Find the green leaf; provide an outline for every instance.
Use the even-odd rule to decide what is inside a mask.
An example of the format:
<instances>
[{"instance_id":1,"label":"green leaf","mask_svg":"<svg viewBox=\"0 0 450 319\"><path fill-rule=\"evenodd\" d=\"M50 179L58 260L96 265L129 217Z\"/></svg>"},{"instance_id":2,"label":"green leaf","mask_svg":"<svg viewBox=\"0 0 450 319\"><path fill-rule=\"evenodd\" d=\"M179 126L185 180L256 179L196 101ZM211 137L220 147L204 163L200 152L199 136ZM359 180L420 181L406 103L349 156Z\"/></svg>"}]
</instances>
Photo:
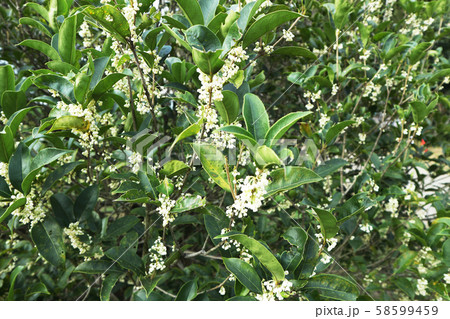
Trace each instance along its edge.
<instances>
[{"instance_id":1,"label":"green leaf","mask_svg":"<svg viewBox=\"0 0 450 319\"><path fill-rule=\"evenodd\" d=\"M104 94L109 90L120 80L126 76L126 74L120 73L113 73L108 75L104 78L99 81L99 82L95 87L92 93L92 97L97 100Z\"/></svg>"},{"instance_id":2,"label":"green leaf","mask_svg":"<svg viewBox=\"0 0 450 319\"><path fill-rule=\"evenodd\" d=\"M0 197L10 198L12 194L8 184L4 178L4 177L0 175Z\"/></svg>"},{"instance_id":3,"label":"green leaf","mask_svg":"<svg viewBox=\"0 0 450 319\"><path fill-rule=\"evenodd\" d=\"M244 35L242 47L245 48L251 44L255 42L262 36L268 32L275 30L276 28L284 23L297 18L301 16L300 14L290 11L284 10L280 10L268 14L259 19L250 26L247 31Z\"/></svg>"},{"instance_id":4,"label":"green leaf","mask_svg":"<svg viewBox=\"0 0 450 319\"><path fill-rule=\"evenodd\" d=\"M163 277L161 276L153 278L140 278L142 285L146 292L146 296L148 297L155 288L158 283Z\"/></svg>"},{"instance_id":5,"label":"green leaf","mask_svg":"<svg viewBox=\"0 0 450 319\"><path fill-rule=\"evenodd\" d=\"M90 123L83 118L77 116L67 115L59 118L54 121L52 126L49 131L50 132L60 130L68 130L77 129L83 131L87 130L89 127Z\"/></svg>"},{"instance_id":6,"label":"green leaf","mask_svg":"<svg viewBox=\"0 0 450 319\"><path fill-rule=\"evenodd\" d=\"M75 15L65 18L59 30L58 41L58 50L62 60L63 61L72 65L75 65L77 61L76 60L77 55L76 48L77 26L77 19L78 15Z\"/></svg>"},{"instance_id":7,"label":"green leaf","mask_svg":"<svg viewBox=\"0 0 450 319\"><path fill-rule=\"evenodd\" d=\"M184 284L179 291L177 295L175 300L178 301L190 301L194 299L197 295L198 288L197 283L197 279L195 279Z\"/></svg>"},{"instance_id":8,"label":"green leaf","mask_svg":"<svg viewBox=\"0 0 450 319\"><path fill-rule=\"evenodd\" d=\"M415 48L411 50L410 57L410 64L411 66L415 64L420 60L421 60L424 55L425 55L426 51L432 47L433 43L431 42L423 42L419 44L415 47Z\"/></svg>"},{"instance_id":9,"label":"green leaf","mask_svg":"<svg viewBox=\"0 0 450 319\"><path fill-rule=\"evenodd\" d=\"M347 120L342 122L341 122L331 127L327 132L325 136L325 142L328 146L336 137L339 133L347 127L357 122L352 120Z\"/></svg>"},{"instance_id":10,"label":"green leaf","mask_svg":"<svg viewBox=\"0 0 450 319\"><path fill-rule=\"evenodd\" d=\"M243 234L225 234L217 237L228 237L239 242L247 248L271 273L276 281L283 281L285 277L284 270L282 266L271 252L262 244L256 240Z\"/></svg>"},{"instance_id":11,"label":"green leaf","mask_svg":"<svg viewBox=\"0 0 450 319\"><path fill-rule=\"evenodd\" d=\"M50 37L52 37L52 34L48 27L43 23L39 21L32 18L26 17L24 17L19 19L19 23L23 25L28 25L36 28L41 32L45 34Z\"/></svg>"},{"instance_id":12,"label":"green leaf","mask_svg":"<svg viewBox=\"0 0 450 319\"><path fill-rule=\"evenodd\" d=\"M196 134L200 131L201 127L198 123L193 123L185 129L177 136L175 140L171 146L169 153L170 153L175 145L180 141L188 137L192 136Z\"/></svg>"},{"instance_id":13,"label":"green leaf","mask_svg":"<svg viewBox=\"0 0 450 319\"><path fill-rule=\"evenodd\" d=\"M164 195L169 196L173 193L174 189L174 184L167 178L165 178L160 184L160 185L156 187L156 189L159 193L166 194Z\"/></svg>"},{"instance_id":14,"label":"green leaf","mask_svg":"<svg viewBox=\"0 0 450 319\"><path fill-rule=\"evenodd\" d=\"M300 251L304 252L303 251L305 247L306 243L308 237L306 232L300 227L290 227L281 237L288 241L290 244L298 247Z\"/></svg>"},{"instance_id":15,"label":"green leaf","mask_svg":"<svg viewBox=\"0 0 450 319\"><path fill-rule=\"evenodd\" d=\"M13 301L14 299L14 288L16 279L19 274L25 267L26 266L18 266L16 267L15 267L10 276L10 287L7 298L8 301Z\"/></svg>"},{"instance_id":16,"label":"green leaf","mask_svg":"<svg viewBox=\"0 0 450 319\"><path fill-rule=\"evenodd\" d=\"M192 49L189 44L185 41L169 26L165 24L162 24L162 26L165 30L167 32L176 39L177 42L190 52L192 51Z\"/></svg>"},{"instance_id":17,"label":"green leaf","mask_svg":"<svg viewBox=\"0 0 450 319\"><path fill-rule=\"evenodd\" d=\"M443 261L447 267L450 267L450 239L447 239L444 243L442 247Z\"/></svg>"},{"instance_id":18,"label":"green leaf","mask_svg":"<svg viewBox=\"0 0 450 319\"><path fill-rule=\"evenodd\" d=\"M192 210L197 209L201 207L204 207L207 201L203 198L195 196L189 196L178 199L175 206L171 211L174 213L179 213Z\"/></svg>"},{"instance_id":19,"label":"green leaf","mask_svg":"<svg viewBox=\"0 0 450 319\"><path fill-rule=\"evenodd\" d=\"M50 203L52 208L53 214L56 220L61 227L68 227L72 223L76 221L73 212L73 203L71 199L66 194L62 193L56 193L50 197Z\"/></svg>"},{"instance_id":20,"label":"green leaf","mask_svg":"<svg viewBox=\"0 0 450 319\"><path fill-rule=\"evenodd\" d=\"M265 136L265 145L270 147L274 145L297 121L302 118L313 113L308 111L306 112L294 112L284 116L271 126Z\"/></svg>"},{"instance_id":21,"label":"green leaf","mask_svg":"<svg viewBox=\"0 0 450 319\"><path fill-rule=\"evenodd\" d=\"M46 55L48 57L52 60L59 61L61 60L59 53L53 47L46 43L38 40L27 39L18 44L19 45L26 46L39 51Z\"/></svg>"},{"instance_id":22,"label":"green leaf","mask_svg":"<svg viewBox=\"0 0 450 319\"><path fill-rule=\"evenodd\" d=\"M311 170L303 167L287 166L287 167L274 170L270 174L272 181L266 188L267 192L265 196L269 197L279 192L283 192L288 190L296 188L304 184L316 182L322 180L321 177Z\"/></svg>"},{"instance_id":23,"label":"green leaf","mask_svg":"<svg viewBox=\"0 0 450 319\"><path fill-rule=\"evenodd\" d=\"M4 221L12 212L26 204L26 198L20 198L16 200L2 213L4 214L0 215L0 223Z\"/></svg>"},{"instance_id":24,"label":"green leaf","mask_svg":"<svg viewBox=\"0 0 450 319\"><path fill-rule=\"evenodd\" d=\"M103 301L109 301L110 299L110 295L117 281L121 275L122 274L111 273L113 274L110 274L103 280L101 289L100 294L100 300Z\"/></svg>"},{"instance_id":25,"label":"green leaf","mask_svg":"<svg viewBox=\"0 0 450 319\"><path fill-rule=\"evenodd\" d=\"M41 193L41 197L42 196L52 187L54 183L61 179L64 176L69 173L82 163L81 161L76 161L78 162L73 162L62 165L64 166L59 167L55 170L49 174L42 187Z\"/></svg>"},{"instance_id":26,"label":"green leaf","mask_svg":"<svg viewBox=\"0 0 450 319\"><path fill-rule=\"evenodd\" d=\"M9 162L9 178L11 183L16 190L22 191L22 182L23 180L30 170L31 160L31 156L28 147L21 142L12 156Z\"/></svg>"},{"instance_id":27,"label":"green leaf","mask_svg":"<svg viewBox=\"0 0 450 319\"><path fill-rule=\"evenodd\" d=\"M235 120L239 114L240 109L239 104L239 100L237 94L231 91L225 90L222 93L224 98L220 101L216 100L214 104L220 116L229 124L235 121Z\"/></svg>"},{"instance_id":28,"label":"green leaf","mask_svg":"<svg viewBox=\"0 0 450 319\"><path fill-rule=\"evenodd\" d=\"M339 230L336 219L332 213L328 211L316 208L313 209L316 213L321 226L321 231L325 239L329 239L334 237L337 233Z\"/></svg>"},{"instance_id":29,"label":"green leaf","mask_svg":"<svg viewBox=\"0 0 450 319\"><path fill-rule=\"evenodd\" d=\"M250 132L241 127L232 125L228 125L230 126L221 127L220 130L226 132L233 134L234 136L240 140L246 145L252 146L258 144Z\"/></svg>"},{"instance_id":30,"label":"green leaf","mask_svg":"<svg viewBox=\"0 0 450 319\"><path fill-rule=\"evenodd\" d=\"M137 216L128 215L118 219L113 222L108 228L105 237L106 238L108 239L113 238L120 236L124 234L134 227L134 226L140 222L139 218L135 217Z\"/></svg>"},{"instance_id":31,"label":"green leaf","mask_svg":"<svg viewBox=\"0 0 450 319\"><path fill-rule=\"evenodd\" d=\"M263 293L261 284L261 280L256 271L253 267L244 261L240 259L236 258L223 258L225 266L245 287L251 291L259 294Z\"/></svg>"},{"instance_id":32,"label":"green leaf","mask_svg":"<svg viewBox=\"0 0 450 319\"><path fill-rule=\"evenodd\" d=\"M349 16L351 11L353 10L353 6L351 2L348 0L335 0L335 12L333 17L334 23L337 29L342 30L343 30L348 21Z\"/></svg>"},{"instance_id":33,"label":"green leaf","mask_svg":"<svg viewBox=\"0 0 450 319\"><path fill-rule=\"evenodd\" d=\"M24 91L15 91L5 90L1 96L1 101L2 109L5 115L8 119L12 116L12 114L21 109L25 107L27 103L27 99Z\"/></svg>"},{"instance_id":34,"label":"green leaf","mask_svg":"<svg viewBox=\"0 0 450 319\"><path fill-rule=\"evenodd\" d=\"M310 60L315 60L317 59L316 55L309 50L305 48L296 46L287 46L279 48L278 48L271 53L274 55L286 55L290 56L303 57Z\"/></svg>"},{"instance_id":35,"label":"green leaf","mask_svg":"<svg viewBox=\"0 0 450 319\"><path fill-rule=\"evenodd\" d=\"M91 213L95 208L99 194L99 189L98 185L91 185L83 190L78 197L75 202L74 207L74 214L76 219L79 220L83 216Z\"/></svg>"},{"instance_id":36,"label":"green leaf","mask_svg":"<svg viewBox=\"0 0 450 319\"><path fill-rule=\"evenodd\" d=\"M31 297L32 295L39 294L43 294L50 295L50 293L45 285L41 282L35 284L27 290L26 297Z\"/></svg>"},{"instance_id":37,"label":"green leaf","mask_svg":"<svg viewBox=\"0 0 450 319\"><path fill-rule=\"evenodd\" d=\"M216 35L210 30L206 27L202 25L195 25L185 31L186 37L187 42L194 48L201 51L205 52L214 51L220 50L222 46L220 41Z\"/></svg>"},{"instance_id":38,"label":"green leaf","mask_svg":"<svg viewBox=\"0 0 450 319\"><path fill-rule=\"evenodd\" d=\"M164 164L162 169L160 170L160 174L162 174L162 176L166 176L169 178L185 174L186 172L190 170L189 166L183 162L178 160L172 160Z\"/></svg>"},{"instance_id":39,"label":"green leaf","mask_svg":"<svg viewBox=\"0 0 450 319\"><path fill-rule=\"evenodd\" d=\"M74 273L95 274L113 273L117 273L122 274L124 271L117 264L110 261L104 260L91 260L82 263L75 268Z\"/></svg>"},{"instance_id":40,"label":"green leaf","mask_svg":"<svg viewBox=\"0 0 450 319\"><path fill-rule=\"evenodd\" d=\"M202 9L200 5L197 0L175 0L178 4L188 20L191 24L192 25L198 25L196 24L202 25L205 23L203 14Z\"/></svg>"},{"instance_id":41,"label":"green leaf","mask_svg":"<svg viewBox=\"0 0 450 319\"><path fill-rule=\"evenodd\" d=\"M86 102L86 95L88 91L90 85L91 77L84 73L80 72L79 72L76 77L75 79L74 92L75 97L78 102L82 104Z\"/></svg>"},{"instance_id":42,"label":"green leaf","mask_svg":"<svg viewBox=\"0 0 450 319\"><path fill-rule=\"evenodd\" d=\"M386 54L384 58L384 61L387 62L397 55L398 54L406 50L411 46L408 45L401 45L397 47L395 47L389 50Z\"/></svg>"},{"instance_id":43,"label":"green leaf","mask_svg":"<svg viewBox=\"0 0 450 319\"><path fill-rule=\"evenodd\" d=\"M272 149L265 145L258 147L254 155L255 160L256 164L260 167L265 167L273 165L281 165L282 163L279 157L278 156Z\"/></svg>"},{"instance_id":44,"label":"green leaf","mask_svg":"<svg viewBox=\"0 0 450 319\"><path fill-rule=\"evenodd\" d=\"M5 90L14 90L15 88L15 77L13 69L10 65L2 65L4 66L0 66L0 98Z\"/></svg>"},{"instance_id":45,"label":"green leaf","mask_svg":"<svg viewBox=\"0 0 450 319\"><path fill-rule=\"evenodd\" d=\"M116 262L122 267L130 270L139 275L143 275L145 272L145 267L143 262L141 258L133 251L129 247L125 247L119 246L121 247L113 247L106 251L105 254L106 256Z\"/></svg>"},{"instance_id":46,"label":"green leaf","mask_svg":"<svg viewBox=\"0 0 450 319\"><path fill-rule=\"evenodd\" d=\"M305 285L304 289L308 290L313 289L317 289L320 296L327 298L336 300L351 301L355 301L359 293L357 288L354 283L342 277L337 275L327 274L319 274L309 279L307 284Z\"/></svg>"},{"instance_id":47,"label":"green leaf","mask_svg":"<svg viewBox=\"0 0 450 319\"><path fill-rule=\"evenodd\" d=\"M41 168L52 163L63 155L72 152L71 150L64 150L53 148L46 148L39 152L32 160L30 165L29 172L26 176L22 182L21 187L24 194L28 194L31 188L31 184L38 173L40 172Z\"/></svg>"},{"instance_id":48,"label":"green leaf","mask_svg":"<svg viewBox=\"0 0 450 319\"><path fill-rule=\"evenodd\" d=\"M407 251L403 253L395 260L394 265L395 271L394 269L394 274L396 274L400 273L404 271L413 263L415 258L417 254L417 252L407 250L409 251Z\"/></svg>"},{"instance_id":49,"label":"green leaf","mask_svg":"<svg viewBox=\"0 0 450 319\"><path fill-rule=\"evenodd\" d=\"M44 74L39 76L34 79L34 84L40 88L44 89L49 88L54 90L58 92L63 100L66 104L77 103L74 94L74 88L72 83L66 79L62 77L57 75L48 74Z\"/></svg>"},{"instance_id":50,"label":"green leaf","mask_svg":"<svg viewBox=\"0 0 450 319\"><path fill-rule=\"evenodd\" d=\"M35 224L31 230L31 235L32 239L36 246L40 254L50 263L54 266L57 267L63 266L65 262L65 251L63 239L62 234L62 230L56 221L52 217L47 216L45 220L42 222Z\"/></svg>"},{"instance_id":51,"label":"green leaf","mask_svg":"<svg viewBox=\"0 0 450 319\"><path fill-rule=\"evenodd\" d=\"M122 14L120 10L111 5L104 5L100 7L89 6L84 9L82 13L90 17L103 28L110 32L115 38L124 43L126 42L126 40L131 34L128 23L126 19Z\"/></svg>"},{"instance_id":52,"label":"green leaf","mask_svg":"<svg viewBox=\"0 0 450 319\"><path fill-rule=\"evenodd\" d=\"M226 191L231 192L230 184L229 184L226 172L225 170L226 160L223 154L214 146L207 144L194 143L193 146L195 152L200 159L203 167L208 174L214 182ZM230 173L230 179L232 179L232 175Z\"/></svg>"},{"instance_id":53,"label":"green leaf","mask_svg":"<svg viewBox=\"0 0 450 319\"><path fill-rule=\"evenodd\" d=\"M269 129L269 119L264 105L260 99L255 95L250 93L246 93L244 97L243 112L244 120L246 124L247 129L254 137L256 141L263 140Z\"/></svg>"},{"instance_id":54,"label":"green leaf","mask_svg":"<svg viewBox=\"0 0 450 319\"><path fill-rule=\"evenodd\" d=\"M199 4L202 12L204 23L206 25L208 25L213 18L214 18L217 7L219 3L219 0L199 0ZM191 3L193 2L192 0Z\"/></svg>"},{"instance_id":55,"label":"green leaf","mask_svg":"<svg viewBox=\"0 0 450 319\"><path fill-rule=\"evenodd\" d=\"M27 113L35 107L28 107L30 108L21 109L14 113L10 116L8 121L6 124L10 127L12 135L15 136L17 132L19 127Z\"/></svg>"},{"instance_id":56,"label":"green leaf","mask_svg":"<svg viewBox=\"0 0 450 319\"><path fill-rule=\"evenodd\" d=\"M0 161L4 163L8 163L11 156L14 152L14 147L15 143L13 134L10 127L6 125L3 130L3 132L0 132Z\"/></svg>"},{"instance_id":57,"label":"green leaf","mask_svg":"<svg viewBox=\"0 0 450 319\"><path fill-rule=\"evenodd\" d=\"M330 175L335 172L340 168L346 165L348 162L342 159L338 158L334 158L332 159L327 161L316 168L315 171L322 178L327 176Z\"/></svg>"},{"instance_id":58,"label":"green leaf","mask_svg":"<svg viewBox=\"0 0 450 319\"><path fill-rule=\"evenodd\" d=\"M224 61L220 59L221 53L222 55L222 50L206 52L201 51L194 48L192 51L192 55L194 62L203 73L210 75L217 73L222 67L224 65Z\"/></svg>"},{"instance_id":59,"label":"green leaf","mask_svg":"<svg viewBox=\"0 0 450 319\"><path fill-rule=\"evenodd\" d=\"M418 124L422 122L435 107L437 105L438 99L434 99L428 106L422 102L418 101L417 101L410 103L411 107L412 107L412 111L414 122Z\"/></svg>"}]
</instances>

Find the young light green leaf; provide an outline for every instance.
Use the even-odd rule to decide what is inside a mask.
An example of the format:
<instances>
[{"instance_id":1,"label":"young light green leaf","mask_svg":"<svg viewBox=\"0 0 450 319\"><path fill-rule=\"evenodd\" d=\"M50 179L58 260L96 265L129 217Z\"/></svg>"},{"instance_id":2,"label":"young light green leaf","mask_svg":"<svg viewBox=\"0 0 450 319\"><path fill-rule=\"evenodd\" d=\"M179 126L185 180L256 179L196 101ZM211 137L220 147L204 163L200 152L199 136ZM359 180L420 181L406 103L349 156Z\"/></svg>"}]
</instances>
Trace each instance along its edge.
<instances>
[{"instance_id":1,"label":"young light green leaf","mask_svg":"<svg viewBox=\"0 0 450 319\"><path fill-rule=\"evenodd\" d=\"M9 90L14 90L15 88L15 78L14 71L11 66L12 65L2 65L4 66L0 66L0 99L4 91Z\"/></svg>"},{"instance_id":2,"label":"young light green leaf","mask_svg":"<svg viewBox=\"0 0 450 319\"><path fill-rule=\"evenodd\" d=\"M170 178L176 176L185 174L190 168L190 167L183 162L178 160L172 160L164 164L162 169L160 170L160 174L162 174L162 176L166 176Z\"/></svg>"},{"instance_id":3,"label":"young light green leaf","mask_svg":"<svg viewBox=\"0 0 450 319\"><path fill-rule=\"evenodd\" d=\"M198 0L175 0L178 4L185 15L186 17L192 25L201 25L205 24L203 12Z\"/></svg>"},{"instance_id":4,"label":"young light green leaf","mask_svg":"<svg viewBox=\"0 0 450 319\"><path fill-rule=\"evenodd\" d=\"M230 183L229 185L228 179L225 168L226 160L223 154L214 146L207 144L194 143L193 146L195 152L200 159L203 167L208 174L214 182L226 191L231 192ZM229 177L232 179L232 176Z\"/></svg>"}]
</instances>

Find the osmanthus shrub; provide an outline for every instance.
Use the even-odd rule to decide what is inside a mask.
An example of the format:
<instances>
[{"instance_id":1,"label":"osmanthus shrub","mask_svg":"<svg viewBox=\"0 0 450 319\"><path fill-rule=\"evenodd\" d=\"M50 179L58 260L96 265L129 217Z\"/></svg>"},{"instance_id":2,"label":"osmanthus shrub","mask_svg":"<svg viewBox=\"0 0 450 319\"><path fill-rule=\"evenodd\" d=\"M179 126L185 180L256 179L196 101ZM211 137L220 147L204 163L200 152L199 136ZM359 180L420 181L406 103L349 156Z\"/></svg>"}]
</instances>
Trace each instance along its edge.
<instances>
[{"instance_id":1,"label":"osmanthus shrub","mask_svg":"<svg viewBox=\"0 0 450 319\"><path fill-rule=\"evenodd\" d=\"M21 0L1 2L2 34L0 77L1 130L0 135L0 299L14 300L449 300L450 216L448 209L448 85L450 81L448 1L377 0L373 1L267 1L183 0L169 1L131 0Z\"/></svg>"}]
</instances>

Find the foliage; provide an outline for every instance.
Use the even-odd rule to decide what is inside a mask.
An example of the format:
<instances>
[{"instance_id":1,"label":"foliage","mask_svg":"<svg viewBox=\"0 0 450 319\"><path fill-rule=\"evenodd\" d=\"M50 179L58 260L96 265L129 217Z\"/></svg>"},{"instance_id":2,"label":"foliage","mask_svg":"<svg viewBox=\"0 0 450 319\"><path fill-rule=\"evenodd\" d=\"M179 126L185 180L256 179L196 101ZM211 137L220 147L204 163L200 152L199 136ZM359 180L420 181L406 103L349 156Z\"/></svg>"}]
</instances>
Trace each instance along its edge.
<instances>
[{"instance_id":1,"label":"foliage","mask_svg":"<svg viewBox=\"0 0 450 319\"><path fill-rule=\"evenodd\" d=\"M0 5L2 37L0 48L0 299L17 300L449 300L450 218L448 207L448 122L450 70L449 53L449 4L447 0L419 1L406 0L368 1L254 1L196 0L190 1L110 0L8 0Z\"/></svg>"}]
</instances>

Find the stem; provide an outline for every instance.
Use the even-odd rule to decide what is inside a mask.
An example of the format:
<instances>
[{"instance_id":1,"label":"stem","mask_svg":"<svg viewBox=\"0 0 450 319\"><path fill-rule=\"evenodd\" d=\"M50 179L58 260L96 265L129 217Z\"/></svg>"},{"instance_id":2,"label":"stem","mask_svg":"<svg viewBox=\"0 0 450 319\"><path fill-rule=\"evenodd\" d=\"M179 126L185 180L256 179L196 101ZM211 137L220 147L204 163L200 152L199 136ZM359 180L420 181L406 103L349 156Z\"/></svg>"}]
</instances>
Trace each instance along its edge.
<instances>
[{"instance_id":1,"label":"stem","mask_svg":"<svg viewBox=\"0 0 450 319\"><path fill-rule=\"evenodd\" d=\"M129 76L127 77L128 81L129 88L130 102L130 108L132 113L133 127L134 131L137 131L137 126L136 115L134 106L134 102L132 88L131 78Z\"/></svg>"}]
</instances>

